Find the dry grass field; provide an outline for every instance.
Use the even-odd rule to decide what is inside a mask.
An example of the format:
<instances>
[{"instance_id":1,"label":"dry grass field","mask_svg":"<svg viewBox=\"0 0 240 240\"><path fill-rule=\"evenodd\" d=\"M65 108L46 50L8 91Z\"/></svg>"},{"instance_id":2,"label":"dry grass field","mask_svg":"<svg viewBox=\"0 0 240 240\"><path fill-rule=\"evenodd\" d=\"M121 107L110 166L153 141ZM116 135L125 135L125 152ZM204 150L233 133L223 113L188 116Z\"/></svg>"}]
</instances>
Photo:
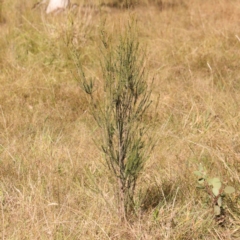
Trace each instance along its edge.
<instances>
[{"instance_id":1,"label":"dry grass field","mask_svg":"<svg viewBox=\"0 0 240 240\"><path fill-rule=\"evenodd\" d=\"M134 239L149 240L221 240L240 239L240 197L239 193L240 175L240 2L236 0L180 0L144 1L131 10L109 7L100 8L97 0L92 1L96 8L80 7L73 12L67 11L57 15L46 15L43 8L31 9L36 0L1 0L0 5L0 167L0 238L6 240L40 239L99 240L107 239L130 240ZM146 67L149 72L149 81L155 77L151 109L146 117L150 119L157 112L157 125L154 130L157 140L156 145L139 179L136 192L137 214L127 222L120 222L111 175L106 166L103 154L94 142L100 130L90 114L88 100L75 78L76 67L71 57L71 46L75 47L83 56L86 74L95 79L98 86L103 82L99 59L101 59L99 33L104 20L107 33L117 38L117 34L132 17L138 19L139 41L147 52ZM223 183L235 187L236 192L224 198L224 213L221 221L215 218L208 194L202 189L198 188L198 180L194 173L202 163L211 177L220 177ZM81 7L84 2L79 0Z\"/></svg>"}]
</instances>

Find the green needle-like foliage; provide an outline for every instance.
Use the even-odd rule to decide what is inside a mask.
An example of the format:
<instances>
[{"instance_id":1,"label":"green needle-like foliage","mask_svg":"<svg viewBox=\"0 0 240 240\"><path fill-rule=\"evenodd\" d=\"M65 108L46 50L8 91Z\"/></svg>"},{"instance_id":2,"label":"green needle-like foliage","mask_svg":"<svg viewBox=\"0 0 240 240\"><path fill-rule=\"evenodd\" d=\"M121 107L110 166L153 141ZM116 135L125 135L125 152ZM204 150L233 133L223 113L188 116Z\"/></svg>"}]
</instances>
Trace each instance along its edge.
<instances>
[{"instance_id":1,"label":"green needle-like foliage","mask_svg":"<svg viewBox=\"0 0 240 240\"><path fill-rule=\"evenodd\" d=\"M118 45L114 50L107 40L108 38L102 32L103 52L104 60L102 63L102 70L105 83L105 94L104 109L101 109L101 116L98 122L104 133L102 148L106 156L106 160L110 169L116 177L118 182L119 204L121 213L125 215L134 208L134 193L137 180L147 158L149 151L149 142L146 133L148 128L143 124L142 119L151 102L150 97L151 92L148 89L146 75L144 71L144 54L141 57L139 43L136 37L136 32L135 25L133 24L128 26L125 32L120 37Z\"/></svg>"},{"instance_id":2,"label":"green needle-like foliage","mask_svg":"<svg viewBox=\"0 0 240 240\"><path fill-rule=\"evenodd\" d=\"M131 22L126 28L124 32L120 34L116 44L112 43L109 37L106 36L104 30L101 33L102 47L102 59L101 64L104 86L103 98L99 100L94 95L92 81L87 81L83 73L80 74L81 80L81 85L86 93L90 96L92 107L92 112L95 119L102 131L102 141L101 148L105 155L108 167L115 177L118 191L119 210L123 220L128 214L134 210L134 194L138 177L142 170L152 148L151 139L147 134L149 127L143 121L146 111L151 103L150 97L151 93L147 83L147 76L145 72L144 63L145 55L140 47L136 32L136 26L135 22Z\"/></svg>"}]
</instances>

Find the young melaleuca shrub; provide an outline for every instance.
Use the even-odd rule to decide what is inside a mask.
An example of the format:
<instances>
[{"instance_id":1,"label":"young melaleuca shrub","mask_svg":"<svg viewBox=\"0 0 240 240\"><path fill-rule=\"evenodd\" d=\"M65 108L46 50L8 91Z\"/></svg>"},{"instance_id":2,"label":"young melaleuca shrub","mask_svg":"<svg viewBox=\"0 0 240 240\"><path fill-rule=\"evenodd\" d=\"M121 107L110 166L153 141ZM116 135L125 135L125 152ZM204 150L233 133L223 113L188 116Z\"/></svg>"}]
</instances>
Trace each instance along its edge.
<instances>
[{"instance_id":1,"label":"young melaleuca shrub","mask_svg":"<svg viewBox=\"0 0 240 240\"><path fill-rule=\"evenodd\" d=\"M148 85L148 77L146 73L145 64L146 56L137 36L136 23L132 22L126 26L125 30L117 36L115 45L112 40L114 36L107 36L103 28L101 32L101 40L102 44L101 53L101 66L103 81L103 89L101 94L102 98L96 97L93 90L93 82L86 79L81 66L77 69L81 69L79 76L82 88L90 97L91 111L102 133L101 142L101 148L104 153L107 165L114 177L117 191L119 211L122 219L126 219L129 213L134 212L134 196L138 178L143 170L145 162L148 158L153 146L152 138L148 134L150 127L144 120L147 110L151 103L152 79Z\"/></svg>"}]
</instances>

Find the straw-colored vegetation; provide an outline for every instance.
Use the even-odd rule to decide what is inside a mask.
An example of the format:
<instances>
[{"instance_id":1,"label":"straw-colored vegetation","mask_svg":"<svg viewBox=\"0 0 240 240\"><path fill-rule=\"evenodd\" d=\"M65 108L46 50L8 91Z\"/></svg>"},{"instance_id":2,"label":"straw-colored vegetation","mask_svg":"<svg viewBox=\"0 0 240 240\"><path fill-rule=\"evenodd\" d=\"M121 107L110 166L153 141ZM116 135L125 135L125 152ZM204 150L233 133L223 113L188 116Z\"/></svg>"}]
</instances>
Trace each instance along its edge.
<instances>
[{"instance_id":1,"label":"straw-colored vegetation","mask_svg":"<svg viewBox=\"0 0 240 240\"><path fill-rule=\"evenodd\" d=\"M54 15L46 16L43 8L31 9L37 1L0 0L0 172L0 238L17 240L28 239L114 239L125 240L138 239L181 240L204 239L240 239L240 203L239 199L240 143L240 26L239 22L240 10L240 2L236 0L184 0L142 1L130 10L114 6L113 1L104 1L111 4L100 5L97 0L87 7L79 0L80 8ZM98 88L102 88L103 76L101 71L100 32L105 20L105 31L117 40L118 34L130 18L138 18L139 42L148 52L145 64L149 74L149 82L155 78L152 96L153 103L143 121L150 122L157 112L157 127L153 130L157 137L156 146L138 180L135 198L137 215L132 217L126 222L122 222L119 216L112 176L106 166L103 154L96 145L100 131L90 113L88 100L75 78L77 70L71 55L73 46L81 52L85 74L95 79ZM225 186L229 185L235 188L235 192L223 198L224 211L221 216L215 217L208 193L198 187L198 180L194 173L198 169L201 162L210 177L219 177Z\"/></svg>"}]
</instances>

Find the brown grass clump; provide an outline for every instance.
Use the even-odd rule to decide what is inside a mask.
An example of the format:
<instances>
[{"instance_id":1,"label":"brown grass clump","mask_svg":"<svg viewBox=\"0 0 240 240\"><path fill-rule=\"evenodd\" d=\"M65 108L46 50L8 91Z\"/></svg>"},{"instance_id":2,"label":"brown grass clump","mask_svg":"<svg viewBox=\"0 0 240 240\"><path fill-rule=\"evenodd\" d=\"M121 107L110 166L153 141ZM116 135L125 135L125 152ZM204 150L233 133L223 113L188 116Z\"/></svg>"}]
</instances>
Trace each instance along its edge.
<instances>
[{"instance_id":1,"label":"brown grass clump","mask_svg":"<svg viewBox=\"0 0 240 240\"><path fill-rule=\"evenodd\" d=\"M84 11L64 12L59 15L46 16L42 10L30 10L35 1L20 2L16 0L0 1L0 22L4 17L4 24L0 24L0 155L0 235L2 239L151 239L187 240L198 239L240 239L240 211L239 193L240 149L240 81L239 76L240 48L239 1L233 0L184 1L162 0L162 9L152 1L146 1L131 10L113 8ZM152 98L154 103L159 99L157 110L158 124L156 131L158 141L154 150L138 183L137 216L133 216L129 223L121 223L118 214L111 177L104 164L103 156L94 143L99 130L91 117L87 99L74 79L75 67L71 59L69 48L73 43L81 51L86 72L101 86L101 74L99 64L99 29L103 18L107 30L111 33L124 25L133 14L138 20L140 41L148 50L147 68L155 79L155 86ZM236 192L225 198L225 215L224 224L219 225L215 220L207 194L196 188L197 180L193 173L201 162L212 176L219 176L223 182L235 187ZM153 117L154 108L148 114L149 118ZM99 1L92 1L97 5Z\"/></svg>"}]
</instances>

